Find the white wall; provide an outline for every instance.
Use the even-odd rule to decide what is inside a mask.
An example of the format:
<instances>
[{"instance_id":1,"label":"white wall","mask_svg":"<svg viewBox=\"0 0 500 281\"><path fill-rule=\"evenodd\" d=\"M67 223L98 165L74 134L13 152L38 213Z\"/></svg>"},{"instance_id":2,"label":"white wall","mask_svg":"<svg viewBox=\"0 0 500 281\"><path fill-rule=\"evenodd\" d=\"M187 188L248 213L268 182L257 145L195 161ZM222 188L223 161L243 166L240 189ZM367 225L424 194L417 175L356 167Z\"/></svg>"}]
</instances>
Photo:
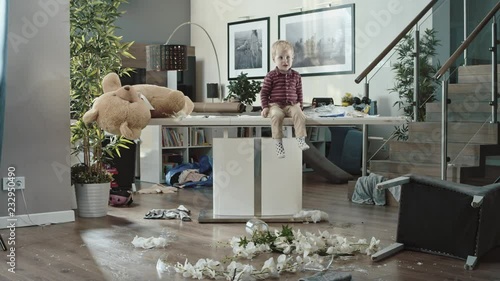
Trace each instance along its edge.
<instances>
[{"instance_id":1,"label":"white wall","mask_svg":"<svg viewBox=\"0 0 500 281\"><path fill-rule=\"evenodd\" d=\"M342 95L347 91L362 97L364 87L363 83L357 84L353 81L369 64L428 3L428 1L400 0L353 1L343 0L331 1L332 6L355 3L355 74L303 77L304 97L304 102L311 102L313 97L333 97L336 104L340 104ZM213 38L218 52L221 66L222 83L228 86L227 75L227 23L245 20L247 16L253 18L270 17L270 43L278 39L278 15L287 14L297 12L297 7L301 7L305 10L324 8L328 2L323 0L256 0L252 1L234 0L191 0L191 20L204 26ZM191 45L196 47L197 60L202 62L202 67L198 67L197 88L204 91L198 91L198 100L206 100L206 90L205 83L217 81L216 63L214 54L207 37L201 31L192 27L191 32ZM388 94L387 89L393 86L390 64L386 64L375 77L370 80L370 98L378 101L378 110L380 115L403 115L391 105L398 99L396 94ZM432 25L430 17L421 28ZM270 69L275 68L271 58Z\"/></svg>"},{"instance_id":2,"label":"white wall","mask_svg":"<svg viewBox=\"0 0 500 281\"><path fill-rule=\"evenodd\" d=\"M1 177L6 177L9 167L14 167L16 176L24 176L26 180L26 188L24 192L27 206L24 204L21 192L16 192L16 215L26 214L27 210L31 213L63 213L74 220L74 215L71 209L71 197L69 151L70 127L69 106L69 0L51 1L9 1L8 23L6 100L3 145L0 173ZM5 222L4 218L9 214L7 207L8 193L0 190L0 229ZM44 218L39 215L30 218L41 224ZM18 224L31 225L31 221L18 221ZM48 216L46 222L56 222Z\"/></svg>"},{"instance_id":3,"label":"white wall","mask_svg":"<svg viewBox=\"0 0 500 281\"><path fill-rule=\"evenodd\" d=\"M116 30L116 34L123 37L124 42L134 41L138 43L157 44L164 44L170 35L178 25L189 20L190 14L190 1L166 0L128 0L128 3L121 4L120 10L127 12L116 20L116 25L121 28ZM172 39L172 43L183 44L189 44L190 38L189 26L178 30Z\"/></svg>"}]
</instances>

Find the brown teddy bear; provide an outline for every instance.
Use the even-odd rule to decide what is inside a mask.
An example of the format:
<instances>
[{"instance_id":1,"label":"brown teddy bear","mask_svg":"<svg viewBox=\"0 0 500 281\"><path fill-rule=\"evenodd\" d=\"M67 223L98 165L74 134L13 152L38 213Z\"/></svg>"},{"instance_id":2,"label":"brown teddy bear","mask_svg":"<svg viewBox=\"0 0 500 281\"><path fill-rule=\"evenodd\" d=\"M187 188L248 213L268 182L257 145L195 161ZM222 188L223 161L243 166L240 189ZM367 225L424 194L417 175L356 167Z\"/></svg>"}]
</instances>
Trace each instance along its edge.
<instances>
[{"instance_id":1,"label":"brown teddy bear","mask_svg":"<svg viewBox=\"0 0 500 281\"><path fill-rule=\"evenodd\" d=\"M139 139L141 131L149 122L151 117L159 118L172 117L183 117L189 115L192 111L194 107L193 102L180 91L154 85L143 84L130 86L128 85L122 87L119 77L116 73L109 73L104 78L102 83L104 94L95 100L92 109L84 114L83 119L85 123L97 122L100 128L110 133L117 135L122 135L129 139ZM150 110L149 104L142 99L143 95L155 110Z\"/></svg>"},{"instance_id":2,"label":"brown teddy bear","mask_svg":"<svg viewBox=\"0 0 500 281\"><path fill-rule=\"evenodd\" d=\"M185 96L181 91L175 90L165 87L147 84L139 84L131 86L141 94L145 96L154 109L151 112L151 118L183 117L191 114L194 108L194 104L189 97ZM121 87L121 83L119 77L116 73L110 73L103 78L103 89L105 93L111 91L115 90Z\"/></svg>"},{"instance_id":3,"label":"brown teddy bear","mask_svg":"<svg viewBox=\"0 0 500 281\"><path fill-rule=\"evenodd\" d=\"M96 121L99 127L107 132L117 135L121 135L128 139L134 140L139 138L142 130L149 122L151 118L149 107L141 98L137 90L132 87L127 85L116 90L107 92L97 98L94 103L91 109L84 114L83 119L84 123L90 123Z\"/></svg>"}]
</instances>

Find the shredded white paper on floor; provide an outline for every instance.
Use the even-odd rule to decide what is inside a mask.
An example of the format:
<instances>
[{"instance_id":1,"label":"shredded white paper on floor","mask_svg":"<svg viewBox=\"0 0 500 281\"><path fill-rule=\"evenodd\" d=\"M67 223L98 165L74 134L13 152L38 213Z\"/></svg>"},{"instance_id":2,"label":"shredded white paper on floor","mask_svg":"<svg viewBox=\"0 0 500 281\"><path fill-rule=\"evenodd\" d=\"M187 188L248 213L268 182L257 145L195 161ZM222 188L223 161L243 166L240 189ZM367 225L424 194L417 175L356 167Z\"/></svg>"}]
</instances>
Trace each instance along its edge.
<instances>
[{"instance_id":1,"label":"shredded white paper on floor","mask_svg":"<svg viewBox=\"0 0 500 281\"><path fill-rule=\"evenodd\" d=\"M326 212L318 210L301 210L292 217L296 218L311 219L314 223L318 222L322 220L328 220L329 216Z\"/></svg>"},{"instance_id":2,"label":"shredded white paper on floor","mask_svg":"<svg viewBox=\"0 0 500 281\"><path fill-rule=\"evenodd\" d=\"M160 184L156 184L148 188L140 189L138 192L138 193L143 194L150 194L169 193L175 193L177 192L177 188L171 186L167 186Z\"/></svg>"},{"instance_id":3,"label":"shredded white paper on floor","mask_svg":"<svg viewBox=\"0 0 500 281\"><path fill-rule=\"evenodd\" d=\"M168 244L166 238L160 237L148 237L150 238L139 237L136 235L132 242L132 243L136 248L140 248L141 247L145 249L148 249L156 247L164 247Z\"/></svg>"}]
</instances>

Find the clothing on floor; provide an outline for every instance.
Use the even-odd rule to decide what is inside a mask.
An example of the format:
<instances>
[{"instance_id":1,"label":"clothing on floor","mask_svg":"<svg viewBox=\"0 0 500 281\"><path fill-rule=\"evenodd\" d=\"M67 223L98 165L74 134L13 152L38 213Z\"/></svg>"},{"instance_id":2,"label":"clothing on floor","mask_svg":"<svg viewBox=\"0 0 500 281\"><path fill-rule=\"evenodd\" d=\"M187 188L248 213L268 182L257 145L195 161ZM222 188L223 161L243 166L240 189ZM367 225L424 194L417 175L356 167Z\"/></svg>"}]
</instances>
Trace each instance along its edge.
<instances>
[{"instance_id":1,"label":"clothing on floor","mask_svg":"<svg viewBox=\"0 0 500 281\"><path fill-rule=\"evenodd\" d=\"M362 204L373 204L381 206L386 205L386 190L379 190L376 186L377 184L387 180L388 179L378 174L371 173L371 175L359 177L356 183L354 191L352 197L352 202ZM392 187L389 189L396 199L399 202L400 186L396 187Z\"/></svg>"},{"instance_id":2,"label":"clothing on floor","mask_svg":"<svg viewBox=\"0 0 500 281\"><path fill-rule=\"evenodd\" d=\"M181 205L176 209L152 209L146 213L147 214L143 217L146 219L179 219L182 221L191 221L190 212L191 211L182 205Z\"/></svg>"}]
</instances>

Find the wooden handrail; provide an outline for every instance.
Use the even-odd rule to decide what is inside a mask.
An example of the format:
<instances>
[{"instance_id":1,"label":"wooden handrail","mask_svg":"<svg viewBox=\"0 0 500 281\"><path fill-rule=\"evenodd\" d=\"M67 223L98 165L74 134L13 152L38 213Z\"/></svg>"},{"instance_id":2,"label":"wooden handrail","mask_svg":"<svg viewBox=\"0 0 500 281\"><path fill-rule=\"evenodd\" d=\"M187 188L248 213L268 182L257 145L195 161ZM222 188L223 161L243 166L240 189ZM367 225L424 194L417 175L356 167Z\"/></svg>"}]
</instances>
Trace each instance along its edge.
<instances>
[{"instance_id":1,"label":"wooden handrail","mask_svg":"<svg viewBox=\"0 0 500 281\"><path fill-rule=\"evenodd\" d=\"M484 27L490 20L500 8L500 1L483 19L465 40L436 73L434 77L436 79L440 79L444 74L451 66L455 61L464 51L470 44ZM496 63L495 61L491 63Z\"/></svg>"},{"instance_id":2,"label":"wooden handrail","mask_svg":"<svg viewBox=\"0 0 500 281\"><path fill-rule=\"evenodd\" d=\"M394 47L411 29L434 5L439 0L431 0L427 6L403 29L398 35L370 64L355 80L358 85L368 74Z\"/></svg>"}]
</instances>

